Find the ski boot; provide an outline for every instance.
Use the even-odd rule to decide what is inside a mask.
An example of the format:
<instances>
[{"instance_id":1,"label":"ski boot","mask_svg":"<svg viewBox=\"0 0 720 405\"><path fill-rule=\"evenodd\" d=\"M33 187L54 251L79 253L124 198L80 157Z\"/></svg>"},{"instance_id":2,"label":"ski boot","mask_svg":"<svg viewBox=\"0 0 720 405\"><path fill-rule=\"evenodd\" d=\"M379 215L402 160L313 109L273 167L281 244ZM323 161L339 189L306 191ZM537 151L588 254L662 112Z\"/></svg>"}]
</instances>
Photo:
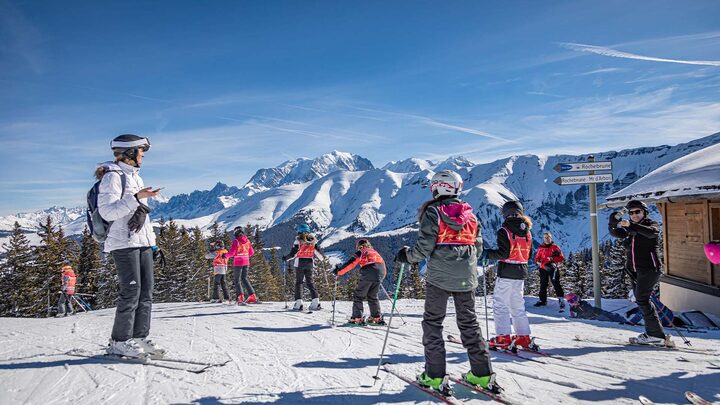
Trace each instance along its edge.
<instances>
[{"instance_id":1,"label":"ski boot","mask_svg":"<svg viewBox=\"0 0 720 405\"><path fill-rule=\"evenodd\" d=\"M132 358L147 358L148 356L138 342L133 339L130 339L126 341L117 341L110 339L108 345L105 352L109 355Z\"/></svg>"},{"instance_id":2,"label":"ski boot","mask_svg":"<svg viewBox=\"0 0 720 405\"><path fill-rule=\"evenodd\" d=\"M258 302L256 294L251 294L245 301L246 304L256 303Z\"/></svg>"},{"instance_id":3,"label":"ski boot","mask_svg":"<svg viewBox=\"0 0 720 405\"><path fill-rule=\"evenodd\" d=\"M446 397L452 396L453 392L449 383L449 378L448 374L443 377L431 378L424 372L418 376L417 381L422 386L431 388L435 391Z\"/></svg>"},{"instance_id":4,"label":"ski boot","mask_svg":"<svg viewBox=\"0 0 720 405\"><path fill-rule=\"evenodd\" d=\"M537 307L546 306L547 304L546 302L542 301L538 301L532 306Z\"/></svg>"},{"instance_id":5,"label":"ski boot","mask_svg":"<svg viewBox=\"0 0 720 405\"><path fill-rule=\"evenodd\" d=\"M143 350L149 356L154 359L158 359L163 358L166 353L166 350L151 340L146 338L136 338L132 340L134 340Z\"/></svg>"},{"instance_id":6,"label":"ski boot","mask_svg":"<svg viewBox=\"0 0 720 405\"><path fill-rule=\"evenodd\" d=\"M496 394L500 394L503 390L495 381L496 374L492 373L487 376L475 376L471 371L467 373L462 375L463 379L470 384L491 392Z\"/></svg>"},{"instance_id":7,"label":"ski boot","mask_svg":"<svg viewBox=\"0 0 720 405\"><path fill-rule=\"evenodd\" d=\"M491 350L504 349L508 349L508 347L512 342L511 335L499 335L490 339L488 343Z\"/></svg>"},{"instance_id":8,"label":"ski boot","mask_svg":"<svg viewBox=\"0 0 720 405\"><path fill-rule=\"evenodd\" d=\"M514 353L517 353L519 347L528 350L535 351L539 351L539 346L534 342L534 338L528 335L512 335L512 343L507 348Z\"/></svg>"},{"instance_id":9,"label":"ski boot","mask_svg":"<svg viewBox=\"0 0 720 405\"><path fill-rule=\"evenodd\" d=\"M237 305L245 305L245 298L244 294L240 294L237 298Z\"/></svg>"},{"instance_id":10,"label":"ski boot","mask_svg":"<svg viewBox=\"0 0 720 405\"><path fill-rule=\"evenodd\" d=\"M561 297L558 298L559 306L560 310L564 310L566 305L564 299Z\"/></svg>"},{"instance_id":11,"label":"ski boot","mask_svg":"<svg viewBox=\"0 0 720 405\"><path fill-rule=\"evenodd\" d=\"M293 306L293 310L298 311L302 311L303 309L304 308L302 299L297 299L299 300L296 300Z\"/></svg>"},{"instance_id":12,"label":"ski boot","mask_svg":"<svg viewBox=\"0 0 720 405\"><path fill-rule=\"evenodd\" d=\"M661 338L650 336L645 333L642 333L636 337L631 337L628 341L632 344L641 345L658 346L675 347L675 343L671 340L669 335L665 335L665 338Z\"/></svg>"},{"instance_id":13,"label":"ski boot","mask_svg":"<svg viewBox=\"0 0 720 405\"><path fill-rule=\"evenodd\" d=\"M310 305L309 306L309 310L312 311L318 310L322 309L320 303L319 298L313 298Z\"/></svg>"},{"instance_id":14,"label":"ski boot","mask_svg":"<svg viewBox=\"0 0 720 405\"><path fill-rule=\"evenodd\" d=\"M386 323L383 318L381 314L377 316L372 316L367 319L367 323L370 325L378 326L382 326L386 325Z\"/></svg>"},{"instance_id":15,"label":"ski boot","mask_svg":"<svg viewBox=\"0 0 720 405\"><path fill-rule=\"evenodd\" d=\"M365 326L364 318L362 316L360 317L350 318L348 322L347 321L347 325L352 326Z\"/></svg>"}]
</instances>

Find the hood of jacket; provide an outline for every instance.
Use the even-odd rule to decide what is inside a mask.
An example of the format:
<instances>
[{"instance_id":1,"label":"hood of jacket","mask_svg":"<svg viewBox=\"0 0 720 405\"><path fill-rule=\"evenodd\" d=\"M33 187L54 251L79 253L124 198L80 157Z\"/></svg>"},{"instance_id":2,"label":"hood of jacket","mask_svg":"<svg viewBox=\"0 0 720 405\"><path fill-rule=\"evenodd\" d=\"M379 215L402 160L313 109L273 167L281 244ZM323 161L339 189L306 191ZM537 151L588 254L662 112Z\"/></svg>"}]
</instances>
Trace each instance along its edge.
<instances>
[{"instance_id":1,"label":"hood of jacket","mask_svg":"<svg viewBox=\"0 0 720 405\"><path fill-rule=\"evenodd\" d=\"M472 207L468 203L453 199L451 200L446 200L441 204L436 207L440 215L441 220L452 229L457 230L461 230L465 224L467 224L474 216Z\"/></svg>"},{"instance_id":2,"label":"hood of jacket","mask_svg":"<svg viewBox=\"0 0 720 405\"><path fill-rule=\"evenodd\" d=\"M503 224L504 228L505 227L509 230L515 235L523 237L527 236L530 230L530 226L527 223L524 218L516 217L508 217Z\"/></svg>"},{"instance_id":3,"label":"hood of jacket","mask_svg":"<svg viewBox=\"0 0 720 405\"><path fill-rule=\"evenodd\" d=\"M245 235L241 235L240 237L236 238L239 242L239 243L243 244L249 241L248 237Z\"/></svg>"}]
</instances>

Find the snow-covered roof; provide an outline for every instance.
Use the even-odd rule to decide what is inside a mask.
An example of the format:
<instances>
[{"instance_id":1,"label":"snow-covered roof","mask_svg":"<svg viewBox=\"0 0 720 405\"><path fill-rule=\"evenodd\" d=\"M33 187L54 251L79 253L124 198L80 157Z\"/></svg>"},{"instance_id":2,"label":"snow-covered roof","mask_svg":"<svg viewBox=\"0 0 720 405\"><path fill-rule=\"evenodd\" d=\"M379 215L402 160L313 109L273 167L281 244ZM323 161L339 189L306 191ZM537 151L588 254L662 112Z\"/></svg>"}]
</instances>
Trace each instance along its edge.
<instances>
[{"instance_id":1,"label":"snow-covered roof","mask_svg":"<svg viewBox=\"0 0 720 405\"><path fill-rule=\"evenodd\" d=\"M649 201L655 201L671 197L711 197L715 195L720 196L720 143L718 143L684 156L660 167L623 189L607 197L607 202L610 206L614 203L635 199Z\"/></svg>"}]
</instances>

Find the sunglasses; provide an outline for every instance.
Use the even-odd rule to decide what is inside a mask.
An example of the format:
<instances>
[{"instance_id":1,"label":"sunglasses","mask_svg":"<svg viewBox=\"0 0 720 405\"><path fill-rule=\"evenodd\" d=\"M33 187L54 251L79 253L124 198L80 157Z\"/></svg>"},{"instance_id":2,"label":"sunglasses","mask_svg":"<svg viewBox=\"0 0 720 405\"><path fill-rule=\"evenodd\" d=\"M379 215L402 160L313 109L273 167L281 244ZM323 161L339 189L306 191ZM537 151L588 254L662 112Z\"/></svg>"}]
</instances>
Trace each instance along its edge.
<instances>
[{"instance_id":1,"label":"sunglasses","mask_svg":"<svg viewBox=\"0 0 720 405\"><path fill-rule=\"evenodd\" d=\"M638 215L644 212L641 210L632 210L628 212L630 213L628 214L633 215Z\"/></svg>"}]
</instances>

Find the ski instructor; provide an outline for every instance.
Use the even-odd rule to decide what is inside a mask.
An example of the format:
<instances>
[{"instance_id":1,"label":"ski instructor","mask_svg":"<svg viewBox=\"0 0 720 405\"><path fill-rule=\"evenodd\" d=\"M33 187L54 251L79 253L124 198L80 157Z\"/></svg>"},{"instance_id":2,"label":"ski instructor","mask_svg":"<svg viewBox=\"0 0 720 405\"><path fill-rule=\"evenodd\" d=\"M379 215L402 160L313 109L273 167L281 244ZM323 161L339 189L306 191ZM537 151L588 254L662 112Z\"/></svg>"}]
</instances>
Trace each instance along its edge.
<instances>
[{"instance_id":1,"label":"ski instructor","mask_svg":"<svg viewBox=\"0 0 720 405\"><path fill-rule=\"evenodd\" d=\"M150 328L153 286L153 260L163 254L155 244L155 235L148 215L150 211L147 200L158 195L160 190L146 187L138 174L145 154L150 148L150 139L131 134L123 134L113 139L110 144L115 160L99 164L95 173L96 179L101 180L98 196L98 210L103 219L111 223L104 245L104 252L111 254L116 266L119 283L119 297L111 337L107 349L108 354L130 357L142 357L146 356L161 357L166 351L148 338Z\"/></svg>"},{"instance_id":2,"label":"ski instructor","mask_svg":"<svg viewBox=\"0 0 720 405\"><path fill-rule=\"evenodd\" d=\"M443 336L443 321L446 316L448 297L454 297L457 325L459 329L463 346L467 349L471 370L462 377L469 383L494 392L500 392L500 388L495 382L495 375L492 370L487 345L482 336L475 311L475 300L474 291L478 285L477 262L483 247L479 223L472 211L472 207L458 198L464 182L458 173L448 170L443 170L433 175L430 183L433 199L423 204L419 210L420 226L416 243L412 248L405 246L397 254L395 261L400 263L415 264L427 258L426 283L426 297L422 324L425 361L425 370L418 378L418 384L430 387L446 396L450 394L446 369L446 353Z\"/></svg>"}]
</instances>

